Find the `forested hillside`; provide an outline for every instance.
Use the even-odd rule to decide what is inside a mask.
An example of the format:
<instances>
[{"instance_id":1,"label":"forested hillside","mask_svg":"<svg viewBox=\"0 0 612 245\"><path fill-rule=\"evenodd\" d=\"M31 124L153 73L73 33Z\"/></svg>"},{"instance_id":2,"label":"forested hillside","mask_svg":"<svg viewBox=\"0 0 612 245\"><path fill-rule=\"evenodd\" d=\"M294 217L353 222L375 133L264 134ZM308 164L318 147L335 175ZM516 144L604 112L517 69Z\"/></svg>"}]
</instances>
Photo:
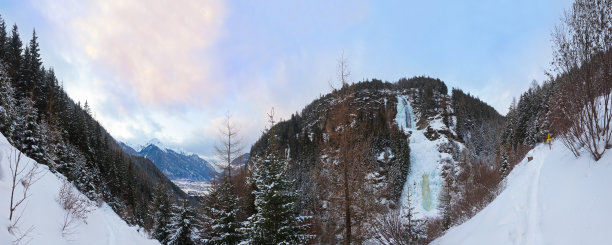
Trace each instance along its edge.
<instances>
[{"instance_id":1,"label":"forested hillside","mask_svg":"<svg viewBox=\"0 0 612 245\"><path fill-rule=\"evenodd\" d=\"M174 199L187 197L184 193L170 181L147 159L126 154L113 138L94 118L87 102L75 102L70 98L56 78L53 68L43 65L41 61L38 38L34 30L29 42L23 43L16 24L8 32L5 22L0 18L0 131L12 144L29 157L40 163L48 166L51 171L61 173L92 201L108 203L112 209L130 224L151 228L153 224L149 203L152 199L155 186L161 185L170 192Z\"/></svg>"},{"instance_id":2,"label":"forested hillside","mask_svg":"<svg viewBox=\"0 0 612 245\"><path fill-rule=\"evenodd\" d=\"M282 152L288 162L287 173L289 179L295 179L292 189L298 191L298 212L312 216L312 232L317 235L317 242L332 243L343 241L337 237L346 234L347 224L343 221L349 212L353 215L351 223L354 241L364 241L373 239L383 230L389 229L385 220L388 214L405 209L405 205L412 205L411 209L420 210L429 214L412 214L415 221L410 229L420 230L413 235L413 242L422 242L435 237L435 233L444 228L441 222L445 208L451 209L443 201L442 193L464 202L464 210L473 210L492 198L486 194L473 195L470 201L465 201L461 196L469 188L477 193L497 185L499 177L489 182L480 176L498 176L496 162L504 119L494 109L478 99L455 88L450 97L446 86L441 80L424 77L416 77L391 83L378 80L366 81L345 86L316 100L286 121L278 122L252 146L251 155L258 156L271 149L268 142L271 137L279 137L280 146L274 146L275 151ZM411 166L411 148L413 144L417 147L435 153L431 159L417 158L436 169L427 188L432 188L435 210L443 210L438 214L413 205L421 205L421 201L410 204L401 198L421 198L421 190L414 190L407 180ZM414 126L399 124L408 123L405 118L401 123L396 117L407 112L398 111L400 100L406 98L414 111ZM345 213L343 206L346 200L342 191L343 182L332 185L334 179L342 179L346 174L349 178L346 183L352 192L350 210ZM469 217L473 211L457 217L448 216L447 223ZM425 142L414 142L415 134L423 134ZM346 164L350 171L343 171L340 164ZM474 175L465 171L479 171L483 174ZM482 187L469 187L471 183L479 183ZM379 232L364 227L380 227ZM435 188L441 188L441 193L437 192ZM415 129L406 131L406 127Z\"/></svg>"}]
</instances>

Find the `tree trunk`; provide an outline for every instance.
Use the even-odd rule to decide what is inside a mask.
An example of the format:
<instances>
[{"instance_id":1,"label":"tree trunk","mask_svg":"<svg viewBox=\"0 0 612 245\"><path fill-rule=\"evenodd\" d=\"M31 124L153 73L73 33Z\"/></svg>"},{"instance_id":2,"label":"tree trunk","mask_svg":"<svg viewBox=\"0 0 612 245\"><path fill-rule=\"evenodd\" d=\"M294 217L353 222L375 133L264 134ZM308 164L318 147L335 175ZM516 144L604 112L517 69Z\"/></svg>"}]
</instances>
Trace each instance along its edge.
<instances>
[{"instance_id":1,"label":"tree trunk","mask_svg":"<svg viewBox=\"0 0 612 245\"><path fill-rule=\"evenodd\" d=\"M351 201L349 187L349 180L348 176L349 172L348 165L345 161L344 166L344 184L345 206L345 228L346 226L345 243L347 245L351 243L351 232L352 234L351 227L351 209L350 211Z\"/></svg>"}]
</instances>

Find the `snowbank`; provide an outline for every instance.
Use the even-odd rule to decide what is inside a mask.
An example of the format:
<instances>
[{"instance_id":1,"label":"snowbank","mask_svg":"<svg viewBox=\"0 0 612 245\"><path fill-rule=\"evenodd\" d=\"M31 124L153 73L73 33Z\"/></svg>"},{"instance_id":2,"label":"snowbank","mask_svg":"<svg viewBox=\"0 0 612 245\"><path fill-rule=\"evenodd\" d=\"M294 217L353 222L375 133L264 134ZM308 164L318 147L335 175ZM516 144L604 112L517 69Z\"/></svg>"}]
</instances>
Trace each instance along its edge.
<instances>
[{"instance_id":1,"label":"snowbank","mask_svg":"<svg viewBox=\"0 0 612 245\"><path fill-rule=\"evenodd\" d=\"M88 216L87 223L79 222L69 235L63 236L61 229L65 212L57 201L58 193L62 185L62 179L51 172L43 165L39 165L40 175L40 180L33 184L28 192L31 196L27 200L27 204L21 205L17 212L21 212L25 208L19 227L22 232L31 227L32 231L22 240L22 244L85 244L89 245L102 244L160 244L155 240L147 239L145 234L139 232L136 227L131 227L125 222L106 204L94 209ZM8 142L4 136L0 134L0 244L12 244L16 237L8 233L9 219L9 211L11 188L12 181L10 176L9 161L9 155L13 153L14 149ZM23 155L21 163L28 162L38 164ZM21 184L15 193L21 195Z\"/></svg>"},{"instance_id":2,"label":"snowbank","mask_svg":"<svg viewBox=\"0 0 612 245\"><path fill-rule=\"evenodd\" d=\"M611 244L612 218L612 154L608 152L596 163L586 151L578 159L560 142L554 142L551 151L548 145L540 144L529 153L534 159L529 163L525 158L507 177L506 188L496 199L474 217L463 224L452 228L443 236L431 243L437 245L454 244L520 244L524 245L535 244Z\"/></svg>"}]
</instances>

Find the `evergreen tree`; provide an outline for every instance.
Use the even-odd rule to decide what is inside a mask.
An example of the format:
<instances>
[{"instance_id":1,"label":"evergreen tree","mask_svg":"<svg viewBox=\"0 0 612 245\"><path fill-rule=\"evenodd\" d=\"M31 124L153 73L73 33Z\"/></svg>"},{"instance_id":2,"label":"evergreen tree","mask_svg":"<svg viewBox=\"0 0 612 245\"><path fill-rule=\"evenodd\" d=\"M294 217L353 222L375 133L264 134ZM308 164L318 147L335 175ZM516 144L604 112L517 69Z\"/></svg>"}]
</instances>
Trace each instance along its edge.
<instances>
[{"instance_id":1,"label":"evergreen tree","mask_svg":"<svg viewBox=\"0 0 612 245\"><path fill-rule=\"evenodd\" d=\"M90 168L90 167L87 163L87 159L75 146L68 144L66 148L66 152L62 154L64 157L62 162L58 165L58 170L64 170L59 172L69 173L67 175L69 178L82 193L92 200L96 200L99 198L99 194L97 192L96 183L95 170Z\"/></svg>"},{"instance_id":2,"label":"evergreen tree","mask_svg":"<svg viewBox=\"0 0 612 245\"><path fill-rule=\"evenodd\" d=\"M2 67L0 67L0 130L10 141L16 126L14 122L16 113L16 103L14 99L14 90L10 83L9 79L6 73Z\"/></svg>"},{"instance_id":3,"label":"evergreen tree","mask_svg":"<svg viewBox=\"0 0 612 245\"><path fill-rule=\"evenodd\" d=\"M443 184L441 192L439 196L440 208L442 212L442 225L445 230L450 228L452 220L452 208L453 201L452 194L457 191L456 184L456 171L453 164L450 162L445 162L442 168ZM407 193L410 200L411 195L411 192ZM412 209L414 207L409 207Z\"/></svg>"},{"instance_id":4,"label":"evergreen tree","mask_svg":"<svg viewBox=\"0 0 612 245\"><path fill-rule=\"evenodd\" d=\"M233 193L233 187L226 175L224 179L221 183L214 185L209 198L210 202L208 204L207 210L208 218L211 223L211 230L207 237L210 244L223 244L230 245L237 244L243 239L243 234L240 232L241 228L241 224L237 220L237 198Z\"/></svg>"},{"instance_id":5,"label":"evergreen tree","mask_svg":"<svg viewBox=\"0 0 612 245\"><path fill-rule=\"evenodd\" d=\"M6 59L7 53L7 46L6 44L8 40L8 34L6 28L6 24L0 15L0 63L4 63L2 62Z\"/></svg>"},{"instance_id":6,"label":"evergreen tree","mask_svg":"<svg viewBox=\"0 0 612 245\"><path fill-rule=\"evenodd\" d=\"M507 117L506 124L506 128L503 139L515 149L517 145L516 134L516 130L518 122L517 117L516 103L516 99L514 97L509 108L509 110L506 116Z\"/></svg>"},{"instance_id":7,"label":"evergreen tree","mask_svg":"<svg viewBox=\"0 0 612 245\"><path fill-rule=\"evenodd\" d=\"M537 128L538 124L538 120L536 119L532 119L529 123L527 130L527 136L526 134L525 144L531 147L535 146L537 139L538 130Z\"/></svg>"},{"instance_id":8,"label":"evergreen tree","mask_svg":"<svg viewBox=\"0 0 612 245\"><path fill-rule=\"evenodd\" d=\"M415 217L414 206L413 208L410 199L412 198L410 192L408 195L408 200L406 201L406 205L401 207L400 211L400 215L404 221L402 225L407 237L408 244L419 244L426 237L426 233L425 229L424 220ZM445 222L451 222L447 220L450 215L449 210L451 209L450 204L451 200L450 193L447 192L447 205L443 211L443 226ZM445 227L446 230L450 227ZM446 189L450 191L450 188Z\"/></svg>"},{"instance_id":9,"label":"evergreen tree","mask_svg":"<svg viewBox=\"0 0 612 245\"><path fill-rule=\"evenodd\" d=\"M30 92L32 92L36 108L40 111L44 111L46 109L48 85L50 85L44 81L44 75L45 71L42 65L40 54L40 50L38 42L38 38L35 30L33 30L32 37L29 44L29 49L30 55L28 64L29 68L29 83L32 87L29 88Z\"/></svg>"},{"instance_id":10,"label":"evergreen tree","mask_svg":"<svg viewBox=\"0 0 612 245\"><path fill-rule=\"evenodd\" d=\"M16 128L13 141L21 151L31 158L40 162L43 162L44 156L44 151L45 144L43 135L37 118L38 116L37 111L34 107L32 100L28 98L24 98L19 101L18 111L18 115L14 123Z\"/></svg>"},{"instance_id":11,"label":"evergreen tree","mask_svg":"<svg viewBox=\"0 0 612 245\"><path fill-rule=\"evenodd\" d=\"M162 183L157 185L155 193L153 200L151 209L153 217L153 229L152 236L163 244L169 244L171 236L172 229L171 225L172 217L172 209L170 201L170 196L165 189Z\"/></svg>"},{"instance_id":12,"label":"evergreen tree","mask_svg":"<svg viewBox=\"0 0 612 245\"><path fill-rule=\"evenodd\" d=\"M17 25L13 25L13 29L11 33L11 37L7 45L7 63L8 65L7 70L12 83L13 83L13 87L17 90L15 94L18 97L15 97L19 99L23 96L19 90L19 79L22 60L23 58L21 54L23 50L23 44L19 36L19 31Z\"/></svg>"},{"instance_id":13,"label":"evergreen tree","mask_svg":"<svg viewBox=\"0 0 612 245\"><path fill-rule=\"evenodd\" d=\"M195 244L194 237L197 232L197 225L194 213L189 204L188 200L184 199L181 203L181 206L176 207L175 217L174 224L174 231L171 240L170 244L183 245L188 245Z\"/></svg>"},{"instance_id":14,"label":"evergreen tree","mask_svg":"<svg viewBox=\"0 0 612 245\"><path fill-rule=\"evenodd\" d=\"M24 53L20 64L18 77L16 89L18 93L18 97L19 99L27 97L33 100L33 95L31 92L34 85L32 79L32 71L30 70L31 58L31 54L30 50L27 45L24 49Z\"/></svg>"},{"instance_id":15,"label":"evergreen tree","mask_svg":"<svg viewBox=\"0 0 612 245\"><path fill-rule=\"evenodd\" d=\"M508 173L510 167L508 155L506 151L507 150L502 150L501 159L500 174L502 178L506 176Z\"/></svg>"},{"instance_id":16,"label":"evergreen tree","mask_svg":"<svg viewBox=\"0 0 612 245\"><path fill-rule=\"evenodd\" d=\"M39 81L40 77L37 75L40 75L39 72L42 68L42 64L40 56L40 50L38 42L38 38L35 30L33 30L32 37L29 44L29 49L31 58L30 67L30 71L34 73L35 73L34 79Z\"/></svg>"},{"instance_id":17,"label":"evergreen tree","mask_svg":"<svg viewBox=\"0 0 612 245\"><path fill-rule=\"evenodd\" d=\"M304 234L308 226L301 225L308 217L300 216L296 216L295 209L296 193L291 191L291 187L293 182L286 179L285 170L288 162L280 156L278 149L273 145L277 145L278 139L273 136L271 140L272 146L268 148L268 152L262 157L256 156L254 161L252 177L248 180L253 184L254 189L256 213L249 218L247 228L248 242L252 244L302 244L308 241L312 237Z\"/></svg>"},{"instance_id":18,"label":"evergreen tree","mask_svg":"<svg viewBox=\"0 0 612 245\"><path fill-rule=\"evenodd\" d=\"M9 41L8 39L7 46L7 59L10 67L9 71L11 78L15 78L17 73L19 69L19 65L21 64L21 55L23 44L19 35L19 30L16 23L11 31L11 37Z\"/></svg>"}]
</instances>

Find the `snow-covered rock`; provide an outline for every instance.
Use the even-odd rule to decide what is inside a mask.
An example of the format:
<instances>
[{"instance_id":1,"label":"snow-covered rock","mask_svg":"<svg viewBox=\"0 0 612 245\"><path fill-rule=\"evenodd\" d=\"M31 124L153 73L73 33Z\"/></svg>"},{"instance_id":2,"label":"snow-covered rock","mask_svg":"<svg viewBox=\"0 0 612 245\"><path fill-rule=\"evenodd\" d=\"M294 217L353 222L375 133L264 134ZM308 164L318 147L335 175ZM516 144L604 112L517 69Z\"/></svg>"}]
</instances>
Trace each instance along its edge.
<instances>
[{"instance_id":1,"label":"snow-covered rock","mask_svg":"<svg viewBox=\"0 0 612 245\"><path fill-rule=\"evenodd\" d=\"M131 227L124 221L107 205L103 204L99 207L93 206L93 210L89 214L86 222L78 221L69 234L63 234L61 229L65 212L57 200L59 191L63 184L62 177L53 173L44 165L39 165L39 174L37 175L40 179L30 186L26 202L17 209L17 213L23 212L18 227L21 233L26 233L27 229L31 229L21 241L22 244L42 244L46 245L63 244L86 244L90 245L101 244L160 244L155 240L148 239L146 234L136 227ZM16 237L8 232L9 223L9 210L12 180L10 174L9 157L16 152L4 136L0 134L0 244L13 244ZM38 164L29 158L22 156L21 164ZM22 186L18 185L15 195L22 195Z\"/></svg>"},{"instance_id":2,"label":"snow-covered rock","mask_svg":"<svg viewBox=\"0 0 612 245\"><path fill-rule=\"evenodd\" d=\"M536 244L611 244L612 218L612 154L608 152L596 163L587 152L583 152L582 156L577 158L559 141L554 141L551 150L547 144L540 144L528 154L534 158L528 162L526 158L515 167L506 180L506 187L494 201L472 218L461 225L452 228L443 236L431 243L437 245L454 244L468 244L472 245L483 244L519 244L523 245Z\"/></svg>"}]
</instances>

